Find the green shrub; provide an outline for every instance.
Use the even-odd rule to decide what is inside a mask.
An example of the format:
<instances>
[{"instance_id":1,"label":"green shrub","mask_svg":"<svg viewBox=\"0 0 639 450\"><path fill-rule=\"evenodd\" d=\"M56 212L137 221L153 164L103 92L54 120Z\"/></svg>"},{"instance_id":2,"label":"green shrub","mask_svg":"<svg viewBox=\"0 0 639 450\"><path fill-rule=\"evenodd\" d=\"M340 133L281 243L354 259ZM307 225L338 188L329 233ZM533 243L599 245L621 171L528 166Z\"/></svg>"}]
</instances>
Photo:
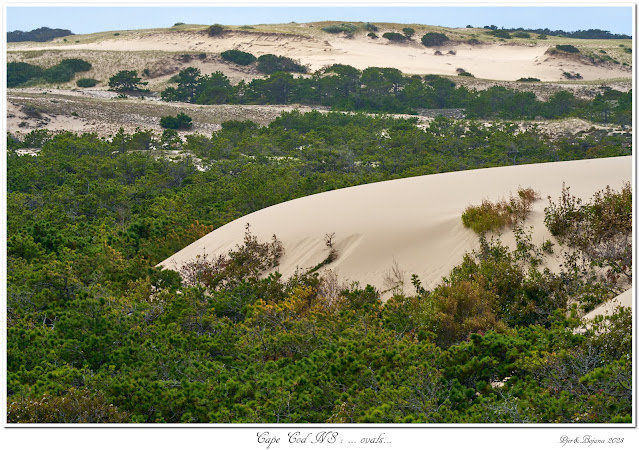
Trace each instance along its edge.
<instances>
[{"instance_id":1,"label":"green shrub","mask_svg":"<svg viewBox=\"0 0 639 450\"><path fill-rule=\"evenodd\" d=\"M369 23L367 23L363 25L363 28L367 31L372 32L376 32L378 31L378 27L376 25Z\"/></svg>"},{"instance_id":2,"label":"green shrub","mask_svg":"<svg viewBox=\"0 0 639 450\"><path fill-rule=\"evenodd\" d=\"M565 45L558 45L556 46L556 50L557 50L568 53L578 53L580 52L579 49L578 49L572 45L567 44Z\"/></svg>"},{"instance_id":3,"label":"green shrub","mask_svg":"<svg viewBox=\"0 0 639 450\"><path fill-rule=\"evenodd\" d=\"M92 87L96 86L97 82L98 81L92 78L81 78L76 81L76 85L79 87L85 88Z\"/></svg>"},{"instance_id":4,"label":"green shrub","mask_svg":"<svg viewBox=\"0 0 639 450\"><path fill-rule=\"evenodd\" d=\"M378 38L377 34L373 32L370 32L366 35L372 39L376 39Z\"/></svg>"},{"instance_id":5,"label":"green shrub","mask_svg":"<svg viewBox=\"0 0 639 450\"><path fill-rule=\"evenodd\" d=\"M164 128L177 130L178 129L188 129L192 127L192 118L187 115L183 113L180 113L176 116L166 116L162 117L160 121L160 125Z\"/></svg>"},{"instance_id":6,"label":"green shrub","mask_svg":"<svg viewBox=\"0 0 639 450\"><path fill-rule=\"evenodd\" d=\"M256 61L258 59L250 53L245 52L237 50L228 50L221 53L222 58L227 61L235 63L239 65L245 66L250 64Z\"/></svg>"},{"instance_id":7,"label":"green shrub","mask_svg":"<svg viewBox=\"0 0 639 450\"><path fill-rule=\"evenodd\" d=\"M11 62L7 64L7 87L14 87L24 83L33 78L43 77L44 69L38 66L22 62Z\"/></svg>"},{"instance_id":8,"label":"green shrub","mask_svg":"<svg viewBox=\"0 0 639 450\"><path fill-rule=\"evenodd\" d=\"M404 34L406 38L411 39L414 34L415 34L415 30L413 28L409 27L406 27L402 29L402 31Z\"/></svg>"},{"instance_id":9,"label":"green shrub","mask_svg":"<svg viewBox=\"0 0 639 450\"><path fill-rule=\"evenodd\" d=\"M218 24L214 24L210 26L209 26L207 30L207 34L211 37L218 36L222 35L225 31L225 27L222 25Z\"/></svg>"},{"instance_id":10,"label":"green shrub","mask_svg":"<svg viewBox=\"0 0 639 450\"><path fill-rule=\"evenodd\" d=\"M70 68L66 66L61 65L57 65L44 70L43 76L46 81L50 83L65 83L70 81L74 76L74 71Z\"/></svg>"},{"instance_id":11,"label":"green shrub","mask_svg":"<svg viewBox=\"0 0 639 450\"><path fill-rule=\"evenodd\" d=\"M64 59L58 64L61 66L67 67L75 73L80 72L85 72L91 70L92 66L89 62L78 58L73 58L69 59Z\"/></svg>"},{"instance_id":12,"label":"green shrub","mask_svg":"<svg viewBox=\"0 0 639 450\"><path fill-rule=\"evenodd\" d=\"M514 32L512 36L516 38L520 38L529 39L531 38L531 35L529 33L520 31L516 31L518 32Z\"/></svg>"},{"instance_id":13,"label":"green shrub","mask_svg":"<svg viewBox=\"0 0 639 450\"><path fill-rule=\"evenodd\" d=\"M174 24L173 27L178 27L176 26L184 25L184 23L182 22L178 22Z\"/></svg>"},{"instance_id":14,"label":"green shrub","mask_svg":"<svg viewBox=\"0 0 639 450\"><path fill-rule=\"evenodd\" d=\"M519 221L523 221L528 215L530 211L532 203L539 198L538 194L531 188L519 188L517 197L511 196L509 200L501 200L495 203L485 200L478 206L468 206L462 215L462 221L465 227L470 228L474 231L479 234L492 231L498 231L506 226L511 226Z\"/></svg>"},{"instance_id":15,"label":"green shrub","mask_svg":"<svg viewBox=\"0 0 639 450\"><path fill-rule=\"evenodd\" d=\"M431 47L435 47L443 45L450 40L444 33L429 32L422 36L421 41L424 46Z\"/></svg>"},{"instance_id":16,"label":"green shrub","mask_svg":"<svg viewBox=\"0 0 639 450\"><path fill-rule=\"evenodd\" d=\"M357 31L357 27L355 25L348 23L343 23L339 25L331 25L320 29L323 31L332 34L337 34L343 32L349 34L351 34Z\"/></svg>"},{"instance_id":17,"label":"green shrub","mask_svg":"<svg viewBox=\"0 0 639 450\"><path fill-rule=\"evenodd\" d=\"M531 77L527 77L525 78L521 78L516 81L520 82L540 82L541 80L537 78Z\"/></svg>"},{"instance_id":18,"label":"green shrub","mask_svg":"<svg viewBox=\"0 0 639 450\"><path fill-rule=\"evenodd\" d=\"M306 67L299 64L299 62L287 57L270 54L261 55L257 60L257 70L266 74L271 74L280 71L289 72L306 73Z\"/></svg>"},{"instance_id":19,"label":"green shrub","mask_svg":"<svg viewBox=\"0 0 639 450\"><path fill-rule=\"evenodd\" d=\"M508 31L504 30L493 30L487 33L498 38L505 39L511 39L511 37L512 37Z\"/></svg>"},{"instance_id":20,"label":"green shrub","mask_svg":"<svg viewBox=\"0 0 639 450\"><path fill-rule=\"evenodd\" d=\"M394 32L387 32L382 35L382 37L387 39L391 41L402 41L406 40L406 36L402 34Z\"/></svg>"},{"instance_id":21,"label":"green shrub","mask_svg":"<svg viewBox=\"0 0 639 450\"><path fill-rule=\"evenodd\" d=\"M547 40L547 36L545 34L541 34L539 35L538 35L537 39L542 40Z\"/></svg>"}]
</instances>

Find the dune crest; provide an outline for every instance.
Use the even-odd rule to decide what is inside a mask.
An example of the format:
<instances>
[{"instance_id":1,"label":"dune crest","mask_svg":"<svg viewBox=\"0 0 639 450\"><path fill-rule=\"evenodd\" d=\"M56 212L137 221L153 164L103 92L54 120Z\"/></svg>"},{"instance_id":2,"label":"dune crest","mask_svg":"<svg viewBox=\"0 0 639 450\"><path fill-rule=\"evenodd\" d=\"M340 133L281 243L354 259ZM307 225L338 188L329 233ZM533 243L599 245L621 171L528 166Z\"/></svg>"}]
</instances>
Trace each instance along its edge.
<instances>
[{"instance_id":1,"label":"dune crest","mask_svg":"<svg viewBox=\"0 0 639 450\"><path fill-rule=\"evenodd\" d=\"M615 190L632 179L632 156L620 157L491 168L431 175L381 182L321 193L272 206L245 216L219 228L159 264L166 268L176 270L199 255L217 255L225 253L242 242L246 223L250 224L251 232L264 242L274 234L282 241L285 251L278 270L285 278L293 275L297 269L309 269L324 260L328 253L324 238L327 233L335 233L333 241L340 257L324 268L337 271L341 279L372 285L383 291L390 270L395 263L403 274L406 291L411 293L410 276L417 273L425 287L433 287L456 265L460 263L464 254L477 248L479 241L477 234L463 226L460 216L468 205L481 203L482 199L496 200L507 197L521 187L532 187L540 194L541 200L535 202L526 224L533 227L532 236L536 244L552 237L543 224L543 208L548 205L547 197L558 198L564 182L570 189L571 193L586 200L609 184ZM509 246L515 242L512 232L505 232L502 239Z\"/></svg>"}]
</instances>

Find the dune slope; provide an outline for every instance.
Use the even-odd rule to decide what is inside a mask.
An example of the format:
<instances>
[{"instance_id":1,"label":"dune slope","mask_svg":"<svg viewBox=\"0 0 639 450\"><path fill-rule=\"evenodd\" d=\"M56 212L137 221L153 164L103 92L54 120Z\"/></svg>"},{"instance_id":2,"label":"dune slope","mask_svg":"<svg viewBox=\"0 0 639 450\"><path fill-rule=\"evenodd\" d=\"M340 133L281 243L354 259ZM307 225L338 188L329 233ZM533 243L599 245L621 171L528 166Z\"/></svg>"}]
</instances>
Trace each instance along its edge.
<instances>
[{"instance_id":1,"label":"dune slope","mask_svg":"<svg viewBox=\"0 0 639 450\"><path fill-rule=\"evenodd\" d=\"M339 253L338 259L324 269L334 269L341 279L372 285L383 291L391 286L385 281L393 264L403 272L407 292L411 292L410 275L417 274L425 286L432 287L456 265L460 263L464 254L478 248L478 236L462 225L461 214L468 205L481 203L483 199L497 200L515 192L520 187L533 187L543 199L534 203L532 212L526 224L533 227L533 240L539 243L551 237L543 224L543 208L548 205L547 196L558 198L564 181L573 194L585 199L608 185L616 189L632 178L632 157L622 157L483 169L432 175L376 183L322 193L272 206L240 218L214 231L159 264L174 271L199 255L219 255L241 244L247 222L253 234L266 242L274 233L282 242L286 252L278 269L286 278L299 269L309 269L324 260L328 253L324 238L327 233L335 233L334 244ZM505 233L502 240L509 244L514 243L513 233Z\"/></svg>"},{"instance_id":2,"label":"dune slope","mask_svg":"<svg viewBox=\"0 0 639 450\"><path fill-rule=\"evenodd\" d=\"M480 79L512 81L529 77L537 78L542 81L561 81L565 71L578 73L586 80L599 80L631 77L631 68L620 64L606 63L597 64L570 56L548 55L547 51L554 47L554 41L507 43L484 43L477 45L455 42L436 48L424 47L418 39L397 44L384 39L371 39L361 34L349 39L325 33L303 34L232 31L221 37L208 37L204 31L173 31L145 30L118 36L102 36L88 42L70 43L12 43L8 48L12 52L53 50L70 52L83 52L92 51L98 54L114 54L108 59L116 60L162 54L167 55L185 52L219 53L231 49L241 50L259 56L269 53L295 58L314 71L333 64L347 64L362 70L368 67L393 67L407 74L436 74L457 76L457 69L462 68ZM238 66L215 63L199 64L195 61L187 65L196 65L206 73L220 69L233 79L247 79L247 74L237 73ZM309 32L307 28L297 30L303 33ZM160 65L168 65L167 61L163 60ZM126 57L119 55L123 51Z\"/></svg>"}]
</instances>

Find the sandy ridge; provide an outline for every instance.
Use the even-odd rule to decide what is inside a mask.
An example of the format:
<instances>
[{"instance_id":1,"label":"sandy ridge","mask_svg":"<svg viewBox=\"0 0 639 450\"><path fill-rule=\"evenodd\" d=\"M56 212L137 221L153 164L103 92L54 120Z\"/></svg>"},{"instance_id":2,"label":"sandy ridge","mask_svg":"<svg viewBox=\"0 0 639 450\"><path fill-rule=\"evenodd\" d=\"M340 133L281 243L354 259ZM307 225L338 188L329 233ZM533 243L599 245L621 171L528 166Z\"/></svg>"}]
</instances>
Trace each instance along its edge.
<instances>
[{"instance_id":1,"label":"sandy ridge","mask_svg":"<svg viewBox=\"0 0 639 450\"><path fill-rule=\"evenodd\" d=\"M543 199L534 203L532 212L525 225L533 227L533 241L538 244L552 237L543 224L543 208L548 205L547 197L558 198L564 182L570 187L572 193L584 199L609 185L618 190L623 182L632 180L632 156L621 157L492 168L423 176L363 185L314 195L276 205L250 214L221 227L163 261L160 265L174 270L200 255L216 255L225 253L242 242L246 223L250 224L251 231L265 242L275 233L283 243L286 252L278 269L286 278L293 275L298 268L307 269L321 262L328 255L323 237L328 233L335 233L334 243L340 257L326 268L336 271L343 280L356 281L363 285L370 284L382 290L389 287L385 281L394 262L403 271L406 290L410 291L410 275L417 274L425 286L433 287L456 265L460 263L464 254L477 248L479 241L475 233L463 227L460 216L469 204L478 204L484 199L497 200L515 192L520 187L534 187ZM502 240L512 246L515 241L512 233L505 233Z\"/></svg>"}]
</instances>

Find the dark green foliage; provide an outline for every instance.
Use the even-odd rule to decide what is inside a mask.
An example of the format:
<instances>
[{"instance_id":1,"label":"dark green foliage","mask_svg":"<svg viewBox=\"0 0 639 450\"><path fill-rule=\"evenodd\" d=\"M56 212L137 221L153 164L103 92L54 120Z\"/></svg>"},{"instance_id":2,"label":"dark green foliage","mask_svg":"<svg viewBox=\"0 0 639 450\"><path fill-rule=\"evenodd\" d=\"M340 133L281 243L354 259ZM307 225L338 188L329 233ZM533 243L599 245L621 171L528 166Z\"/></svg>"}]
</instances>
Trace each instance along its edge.
<instances>
[{"instance_id":1,"label":"dark green foliage","mask_svg":"<svg viewBox=\"0 0 639 450\"><path fill-rule=\"evenodd\" d=\"M530 39L531 37L530 33L525 32L521 31L517 31L513 33L512 36L513 37L517 38Z\"/></svg>"},{"instance_id":2,"label":"dark green foliage","mask_svg":"<svg viewBox=\"0 0 639 450\"><path fill-rule=\"evenodd\" d=\"M209 26L206 31L208 35L208 36L213 37L220 36L224 34L226 30L224 26L219 24L214 24L210 26Z\"/></svg>"},{"instance_id":3,"label":"dark green foliage","mask_svg":"<svg viewBox=\"0 0 639 450\"><path fill-rule=\"evenodd\" d=\"M123 70L112 76L109 80L108 84L111 90L122 92L127 92L140 91L143 89L139 86L143 86L149 84L146 82L142 82L136 71Z\"/></svg>"},{"instance_id":4,"label":"dark green foliage","mask_svg":"<svg viewBox=\"0 0 639 450\"><path fill-rule=\"evenodd\" d=\"M245 66L250 64L256 61L258 59L250 53L245 52L237 50L228 50L221 53L222 58L228 61L241 65Z\"/></svg>"},{"instance_id":5,"label":"dark green foliage","mask_svg":"<svg viewBox=\"0 0 639 450\"><path fill-rule=\"evenodd\" d=\"M407 39L411 39L414 34L415 34L415 30L414 29L409 27L406 27L402 29L402 31L406 37Z\"/></svg>"},{"instance_id":6,"label":"dark green foliage","mask_svg":"<svg viewBox=\"0 0 639 450\"><path fill-rule=\"evenodd\" d=\"M464 87L457 87L452 80L435 75L405 77L398 69L370 67L363 71L341 64L329 66L310 77L294 77L282 71L306 70L293 61L273 55L264 55L258 59L258 66L267 71L278 70L265 79L254 79L249 83L241 82L232 87L226 76L219 72L202 77L198 68L189 67L169 80L179 85L165 90L160 94L165 101L184 101L202 104L238 103L249 104L285 104L296 103L328 106L338 110L399 113L413 114L420 108L463 108L468 118L532 119L536 117L555 118L575 116L601 121L629 125L631 120L631 93L613 99L611 92L590 102L576 99L569 91L560 91L545 102L537 100L534 94L496 86L486 90L472 91ZM473 76L463 69L459 69L460 76Z\"/></svg>"},{"instance_id":7,"label":"dark green foliage","mask_svg":"<svg viewBox=\"0 0 639 450\"><path fill-rule=\"evenodd\" d=\"M367 37L369 37L373 39L377 39L378 38L377 34L373 32L369 32L367 35Z\"/></svg>"},{"instance_id":8,"label":"dark green foliage","mask_svg":"<svg viewBox=\"0 0 639 450\"><path fill-rule=\"evenodd\" d=\"M164 128L173 129L177 130L180 129L188 129L192 127L192 118L187 115L183 113L178 113L177 116L166 116L162 117L160 121L160 125Z\"/></svg>"},{"instance_id":9,"label":"dark green foliage","mask_svg":"<svg viewBox=\"0 0 639 450\"><path fill-rule=\"evenodd\" d=\"M80 72L85 72L91 70L92 66L89 62L78 58L71 58L69 59L63 59L58 65L65 67L68 67L71 71L75 73Z\"/></svg>"},{"instance_id":10,"label":"dark green foliage","mask_svg":"<svg viewBox=\"0 0 639 450\"><path fill-rule=\"evenodd\" d=\"M58 65L51 67L44 70L43 75L44 80L49 83L65 83L70 81L74 76L74 72L70 67L62 65Z\"/></svg>"},{"instance_id":11,"label":"dark green foliage","mask_svg":"<svg viewBox=\"0 0 639 450\"><path fill-rule=\"evenodd\" d=\"M376 32L378 31L378 27L376 25L367 22L367 23L364 24L363 27L366 31L372 32Z\"/></svg>"},{"instance_id":12,"label":"dark green foliage","mask_svg":"<svg viewBox=\"0 0 639 450\"><path fill-rule=\"evenodd\" d=\"M11 62L7 64L7 87L16 87L34 78L42 77L45 70L38 66L22 62Z\"/></svg>"},{"instance_id":13,"label":"dark green foliage","mask_svg":"<svg viewBox=\"0 0 639 450\"><path fill-rule=\"evenodd\" d=\"M305 66L300 65L299 62L284 56L278 56L271 54L265 54L257 58L257 70L266 74L272 74L276 72L287 72L306 73L307 70Z\"/></svg>"},{"instance_id":14,"label":"dark green foliage","mask_svg":"<svg viewBox=\"0 0 639 450\"><path fill-rule=\"evenodd\" d=\"M21 42L26 41L43 42L50 41L58 37L62 37L71 35L75 35L70 30L62 29L53 29L46 27L42 27L28 32L16 30L18 31L7 32L7 42Z\"/></svg>"},{"instance_id":15,"label":"dark green foliage","mask_svg":"<svg viewBox=\"0 0 639 450\"><path fill-rule=\"evenodd\" d=\"M332 34L343 33L351 34L357 31L357 26L349 23L343 23L339 25L331 25L320 29L323 31Z\"/></svg>"},{"instance_id":16,"label":"dark green foliage","mask_svg":"<svg viewBox=\"0 0 639 450\"><path fill-rule=\"evenodd\" d=\"M96 86L97 82L98 81L92 78L81 78L76 81L76 85L79 87L85 88L92 87Z\"/></svg>"},{"instance_id":17,"label":"dark green foliage","mask_svg":"<svg viewBox=\"0 0 639 450\"><path fill-rule=\"evenodd\" d=\"M488 33L488 34L498 38L505 39L511 39L512 37L508 31L504 30L493 30L489 32Z\"/></svg>"},{"instance_id":18,"label":"dark green foliage","mask_svg":"<svg viewBox=\"0 0 639 450\"><path fill-rule=\"evenodd\" d=\"M572 45L567 44L565 45L559 45L555 46L556 50L568 53L580 53L579 49Z\"/></svg>"},{"instance_id":19,"label":"dark green foliage","mask_svg":"<svg viewBox=\"0 0 639 450\"><path fill-rule=\"evenodd\" d=\"M541 80L537 78L531 77L526 77L516 80L519 82L540 82Z\"/></svg>"},{"instance_id":20,"label":"dark green foliage","mask_svg":"<svg viewBox=\"0 0 639 450\"><path fill-rule=\"evenodd\" d=\"M407 37L406 36L396 32L387 32L382 35L382 37L391 41L403 41L407 39Z\"/></svg>"},{"instance_id":21,"label":"dark green foliage","mask_svg":"<svg viewBox=\"0 0 639 450\"><path fill-rule=\"evenodd\" d=\"M518 28L516 29L508 29L503 31L516 32L520 32L535 33L539 35L538 39L547 39L547 36L558 36L576 39L631 39L631 36L618 34L613 34L608 31L598 29L580 30L569 32L561 30L551 30L547 28L543 29L530 29ZM492 25L483 27L487 29L497 30L497 26Z\"/></svg>"},{"instance_id":22,"label":"dark green foliage","mask_svg":"<svg viewBox=\"0 0 639 450\"><path fill-rule=\"evenodd\" d=\"M65 83L71 80L77 72L83 72L91 69L91 64L81 59L64 59L59 63L49 68L44 69L38 66L20 62L17 63L13 62L7 64L7 87L14 87L31 81L40 79L45 82L52 83Z\"/></svg>"},{"instance_id":23,"label":"dark green foliage","mask_svg":"<svg viewBox=\"0 0 639 450\"><path fill-rule=\"evenodd\" d=\"M424 46L431 47L436 47L441 46L447 43L449 39L445 34L441 33L434 32L430 32L421 37L421 41Z\"/></svg>"}]
</instances>

